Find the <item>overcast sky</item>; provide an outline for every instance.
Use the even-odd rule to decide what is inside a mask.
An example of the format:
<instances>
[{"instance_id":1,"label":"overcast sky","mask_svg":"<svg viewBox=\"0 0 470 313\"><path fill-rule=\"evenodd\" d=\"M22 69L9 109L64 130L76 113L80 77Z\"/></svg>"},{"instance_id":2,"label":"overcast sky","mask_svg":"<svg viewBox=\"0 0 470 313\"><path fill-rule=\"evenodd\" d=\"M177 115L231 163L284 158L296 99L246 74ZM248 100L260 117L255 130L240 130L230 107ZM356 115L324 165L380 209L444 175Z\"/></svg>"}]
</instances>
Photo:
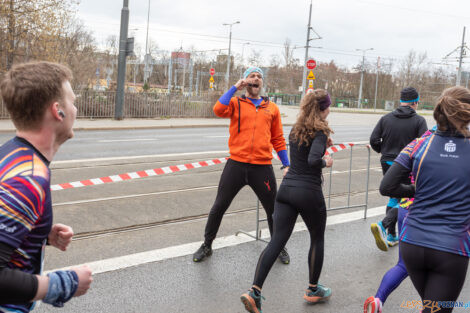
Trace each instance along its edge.
<instances>
[{"instance_id":1,"label":"overcast sky","mask_svg":"<svg viewBox=\"0 0 470 313\"><path fill-rule=\"evenodd\" d=\"M355 49L375 48L365 54L370 62L376 62L377 57L401 59L412 49L418 52L427 52L428 56L436 63L449 53L461 45L463 27L467 26L467 38L470 38L470 0L313 0L312 26L323 39L311 41L311 45L323 49L311 49L309 55L322 63L333 60L342 65L352 65L360 62L362 54ZM243 43L250 42L244 49L245 60L249 57L253 50L259 51L263 57L264 65L268 65L273 54L281 56L283 42L289 37L293 45L305 46L310 0L238 0L234 1L220 0L150 0L150 25L149 36L161 49L168 50L187 49L192 46L199 50L207 50L228 48L228 38L229 28L222 23L241 22L232 28L232 52L241 55ZM123 0L81 0L78 10L78 16L93 33L98 44L102 44L108 35L119 35L120 18ZM129 36L133 33L139 45L144 49L147 23L148 0L129 0L130 17ZM300 48L295 50L295 56L303 62L305 50ZM454 62L451 69L458 65ZM467 62L465 68L470 68Z\"/></svg>"}]
</instances>

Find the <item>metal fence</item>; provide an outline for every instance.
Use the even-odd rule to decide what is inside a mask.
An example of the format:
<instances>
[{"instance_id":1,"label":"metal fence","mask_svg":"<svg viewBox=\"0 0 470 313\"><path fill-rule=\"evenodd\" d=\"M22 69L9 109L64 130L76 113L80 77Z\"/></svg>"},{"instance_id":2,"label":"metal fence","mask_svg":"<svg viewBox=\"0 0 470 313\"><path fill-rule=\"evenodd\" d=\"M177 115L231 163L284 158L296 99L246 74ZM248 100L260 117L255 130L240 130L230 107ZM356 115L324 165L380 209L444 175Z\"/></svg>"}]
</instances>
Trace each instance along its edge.
<instances>
[{"instance_id":1,"label":"metal fence","mask_svg":"<svg viewBox=\"0 0 470 313\"><path fill-rule=\"evenodd\" d=\"M331 207L333 171L333 166L329 167L329 172L325 175L329 175L329 180L327 196L328 198L327 211L356 208L364 207L364 219L366 219L367 215L369 193L370 171L371 152L371 148L367 142L357 142L352 146L350 147L349 156L348 183L348 189L345 195L347 197L347 201L346 205L342 206L335 207ZM351 204L351 198L352 192L351 188L352 180L353 155L353 151L354 147L365 148L367 152L367 162L365 186L365 193L364 202L357 204ZM268 221L266 218L260 218L260 202L261 201L257 200L256 209L256 228L254 237L251 233L246 231L242 230L237 231L235 235L241 234L241 233L257 240L263 241L267 243L269 242L261 238L260 222ZM332 158L335 154L331 154Z\"/></svg>"},{"instance_id":2,"label":"metal fence","mask_svg":"<svg viewBox=\"0 0 470 313\"><path fill-rule=\"evenodd\" d=\"M198 95L199 96L177 93L125 93L124 118L190 117L195 118L206 118L215 117L212 108L221 94L211 92ZM78 110L77 115L78 118L114 118L115 110L115 97L116 93L111 91L91 91L86 91L76 92L76 99L75 104ZM10 117L4 104L0 100L0 118L4 119Z\"/></svg>"}]
</instances>

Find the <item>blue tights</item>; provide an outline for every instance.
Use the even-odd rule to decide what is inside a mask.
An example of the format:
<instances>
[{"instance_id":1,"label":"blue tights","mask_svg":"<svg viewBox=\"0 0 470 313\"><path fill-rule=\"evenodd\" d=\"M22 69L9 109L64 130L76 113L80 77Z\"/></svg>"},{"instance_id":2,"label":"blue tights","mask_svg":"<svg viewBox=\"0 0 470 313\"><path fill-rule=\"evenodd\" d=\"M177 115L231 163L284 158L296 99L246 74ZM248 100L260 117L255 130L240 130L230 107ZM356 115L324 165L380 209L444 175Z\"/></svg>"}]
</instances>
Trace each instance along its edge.
<instances>
[{"instance_id":1,"label":"blue tights","mask_svg":"<svg viewBox=\"0 0 470 313\"><path fill-rule=\"evenodd\" d=\"M376 293L375 297L380 299L384 303L389 295L393 292L408 275L407 271L400 252L400 245L399 247L399 258L397 264L386 272ZM406 208L399 207L398 218L398 233L400 234L404 218L408 212Z\"/></svg>"}]
</instances>

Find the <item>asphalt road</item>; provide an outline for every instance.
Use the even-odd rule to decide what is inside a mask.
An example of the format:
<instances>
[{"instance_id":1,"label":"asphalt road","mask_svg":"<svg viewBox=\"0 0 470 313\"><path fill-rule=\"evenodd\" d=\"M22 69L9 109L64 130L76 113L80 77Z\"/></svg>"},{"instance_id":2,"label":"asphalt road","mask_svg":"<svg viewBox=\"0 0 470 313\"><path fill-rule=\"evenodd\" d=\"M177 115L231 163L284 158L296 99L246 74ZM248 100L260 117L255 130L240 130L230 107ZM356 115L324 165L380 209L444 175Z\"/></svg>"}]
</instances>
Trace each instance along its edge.
<instances>
[{"instance_id":1,"label":"asphalt road","mask_svg":"<svg viewBox=\"0 0 470 313\"><path fill-rule=\"evenodd\" d=\"M240 313L245 311L239 299L240 295L250 288L259 255L265 246L264 242L251 242L214 251L213 257L200 264L193 263L189 255L158 262L154 262L107 273L96 275L93 287L87 295L73 300L60 310L43 305L38 312L131 312L174 313L178 312L191 313ZM376 219L370 219L328 226L325 235L325 258L320 282L332 288L332 296L328 302L310 306L301 297L308 283L307 259L309 238L307 231L294 233L288 243L289 250L292 258L291 264L286 265L276 262L271 271L263 288L263 294L266 298L263 305L263 313L305 313L309 312L324 313L337 312L341 313L362 312L362 306L365 299L374 294L385 271L396 263L398 251L397 247L386 253L376 249L367 226ZM418 312L417 309L403 308L403 303L407 301L420 300L408 277L391 295L384 306L384 312L403 313ZM468 282L461 294L459 301L469 302L470 287ZM456 309L455 312L468 312L464 309Z\"/></svg>"},{"instance_id":2,"label":"asphalt road","mask_svg":"<svg viewBox=\"0 0 470 313\"><path fill-rule=\"evenodd\" d=\"M228 150L228 127L209 127L207 128L188 128L121 130L91 131L76 131L73 139L66 142L60 149L54 159L54 161L114 157L171 154L180 153L214 151L223 151ZM334 142L359 141L367 141L373 126L335 126L333 136ZM0 143L4 143L12 137L14 133L0 133ZM287 138L291 127L284 127L284 133Z\"/></svg>"},{"instance_id":3,"label":"asphalt road","mask_svg":"<svg viewBox=\"0 0 470 313\"><path fill-rule=\"evenodd\" d=\"M47 246L45 269L49 270L92 262L106 262L122 257L126 260L130 255L172 249L190 244L192 248L179 256L132 266L124 264L117 268L97 274L90 295L71 301L61 312L244 312L237 297L249 286L257 259L264 245L259 242L243 243L217 250L213 258L202 264L193 264L190 256L202 239L207 215L214 200L223 164L187 171L109 184L53 192L54 221L72 225L77 236L66 253ZM107 131L80 131L60 149L52 166L52 184L62 183L212 159L227 156L228 129L224 127L207 128ZM303 304L301 295L305 283L307 238L305 232L295 233L288 245L293 261L289 266L276 265L266 285L266 312L360 312L363 301L375 291L382 274L396 261L396 249L388 255L378 251L370 234L369 225L376 217L365 221L361 220L328 227L325 268L322 281L333 288L335 296L329 303L313 307ZM331 209L354 204L358 208L329 211L329 218L356 211L362 212L367 190L369 208L384 205L385 200L377 191L382 174L379 165L379 156L372 152L368 161L368 150L363 146L354 148L350 164L351 150L341 151L334 155L335 163L330 177L328 170L324 171L324 194ZM256 198L250 188L246 187L236 197L224 219L218 234L218 238L228 238L240 229L251 231L255 230L256 210ZM367 141L373 125L334 126L334 142ZM402 300L418 300L417 296L408 280L390 299L390 312L413 312L399 307ZM279 184L282 178L279 161L273 161ZM51 312L56 310L43 304L37 312ZM0 143L8 140L12 134L0 134ZM370 164L368 189L366 185L368 164ZM290 127L284 127L285 135L290 131Z\"/></svg>"}]
</instances>

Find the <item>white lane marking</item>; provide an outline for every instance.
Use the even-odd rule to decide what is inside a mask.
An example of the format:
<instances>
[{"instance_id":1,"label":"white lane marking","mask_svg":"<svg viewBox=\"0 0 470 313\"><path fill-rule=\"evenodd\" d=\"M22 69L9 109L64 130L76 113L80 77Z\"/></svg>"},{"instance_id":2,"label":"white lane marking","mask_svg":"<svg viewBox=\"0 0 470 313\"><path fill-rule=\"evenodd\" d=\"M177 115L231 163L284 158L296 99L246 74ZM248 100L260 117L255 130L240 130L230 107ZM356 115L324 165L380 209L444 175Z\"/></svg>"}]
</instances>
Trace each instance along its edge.
<instances>
[{"instance_id":1,"label":"white lane marking","mask_svg":"<svg viewBox=\"0 0 470 313\"><path fill-rule=\"evenodd\" d=\"M210 135L208 136L203 136L206 138L229 138L229 135Z\"/></svg>"},{"instance_id":2,"label":"white lane marking","mask_svg":"<svg viewBox=\"0 0 470 313\"><path fill-rule=\"evenodd\" d=\"M88 203L115 200L124 199L142 197L154 195L172 194L175 193L191 191L196 191L208 189L213 189L219 187L215 185L214 186L198 187L179 190L174 190L157 192L140 194L126 195L122 196L110 197L97 198L95 199L81 200L65 202L57 203L53 205L55 207L67 205L72 205ZM156 175L153 171L152 174Z\"/></svg>"},{"instance_id":3,"label":"white lane marking","mask_svg":"<svg viewBox=\"0 0 470 313\"><path fill-rule=\"evenodd\" d=\"M133 254L117 257L86 263L91 269L93 274L97 274L109 272L159 261L190 255L200 246L202 242L194 242L185 244ZM216 238L213 244L213 250L234 246L245 243L256 240L245 235L239 236L231 235L226 237ZM356 221L364 218L364 213L362 210L353 212L329 216L327 220L327 226L329 226ZM372 217L384 214L384 206L373 208L368 210L367 217ZM298 222L294 228L294 232L305 231L307 226L302 222ZM264 239L268 238L268 228L261 231L265 234ZM58 270L65 270L75 266L69 266ZM249 234L255 235L254 230Z\"/></svg>"},{"instance_id":4,"label":"white lane marking","mask_svg":"<svg viewBox=\"0 0 470 313\"><path fill-rule=\"evenodd\" d=\"M147 155L129 156L113 157L93 158L75 159L71 160L62 160L52 161L52 165L68 164L72 163L83 162L93 162L104 161L127 160L133 160L149 158L162 157L172 157L191 156L196 155L217 154L221 154L226 155L230 152L227 150L218 150L214 151L190 152L179 153L163 154L155 154Z\"/></svg>"},{"instance_id":5,"label":"white lane marking","mask_svg":"<svg viewBox=\"0 0 470 313\"><path fill-rule=\"evenodd\" d=\"M134 139L125 139L107 140L98 140L99 143L105 143L122 142L129 142L146 141L157 141L160 139L152 138L138 138Z\"/></svg>"},{"instance_id":6,"label":"white lane marking","mask_svg":"<svg viewBox=\"0 0 470 313\"><path fill-rule=\"evenodd\" d=\"M88 162L103 161L126 160L132 160L148 158L159 157L174 157L187 156L211 154L228 154L229 150L224 150L220 151L215 151L193 152L184 153L162 154L145 155L133 156L113 157L97 158L79 159L71 160L53 161L52 163L53 165L58 164L58 165L63 164L75 163L80 162Z\"/></svg>"}]
</instances>

